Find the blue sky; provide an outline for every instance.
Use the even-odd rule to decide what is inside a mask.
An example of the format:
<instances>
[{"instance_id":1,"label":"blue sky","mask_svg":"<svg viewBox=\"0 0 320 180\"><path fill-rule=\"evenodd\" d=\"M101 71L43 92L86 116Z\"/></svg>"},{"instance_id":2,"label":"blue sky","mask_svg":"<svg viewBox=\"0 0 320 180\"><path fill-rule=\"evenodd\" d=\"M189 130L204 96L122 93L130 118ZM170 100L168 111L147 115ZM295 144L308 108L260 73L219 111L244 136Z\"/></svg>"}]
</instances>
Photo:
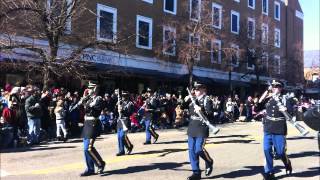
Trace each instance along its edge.
<instances>
[{"instance_id":1,"label":"blue sky","mask_svg":"<svg viewBox=\"0 0 320 180\"><path fill-rule=\"evenodd\" d=\"M320 12L320 0L299 0L301 6L304 13L304 50L320 50ZM289 2L290 4L290 0L289 0Z\"/></svg>"}]
</instances>

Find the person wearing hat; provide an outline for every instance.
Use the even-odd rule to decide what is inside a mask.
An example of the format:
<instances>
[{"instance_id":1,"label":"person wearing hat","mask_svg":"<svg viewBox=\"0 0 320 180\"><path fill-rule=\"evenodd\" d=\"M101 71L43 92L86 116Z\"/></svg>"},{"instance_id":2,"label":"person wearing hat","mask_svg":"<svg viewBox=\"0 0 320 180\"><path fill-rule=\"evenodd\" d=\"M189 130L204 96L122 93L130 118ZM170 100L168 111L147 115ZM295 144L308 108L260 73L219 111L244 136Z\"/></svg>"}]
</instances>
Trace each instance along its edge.
<instances>
[{"instance_id":1,"label":"person wearing hat","mask_svg":"<svg viewBox=\"0 0 320 180\"><path fill-rule=\"evenodd\" d=\"M266 115L263 119L264 140L263 138L265 161L266 163L264 167L264 180L271 180L276 179L274 175L273 161L274 155L274 148L276 157L281 159L285 166L286 174L292 174L292 169L291 162L288 157L286 153L286 139L287 129L286 120L282 112L287 110L287 108L283 106L278 106L275 98L279 98L283 102L283 98L281 94L283 87L283 83L277 80L273 80L270 87L263 94L258 101L260 106L265 106L266 111Z\"/></svg>"},{"instance_id":2,"label":"person wearing hat","mask_svg":"<svg viewBox=\"0 0 320 180\"><path fill-rule=\"evenodd\" d=\"M144 144L145 145L151 144L151 135L154 139L153 143L156 143L159 137L159 136L155 131L155 130L152 126L152 124L151 124L154 117L154 114L157 107L157 102L155 97L153 96L150 88L147 88L146 97L146 99L143 106L139 109L139 113L141 111L145 112L143 114L143 118L145 123L146 141Z\"/></svg>"},{"instance_id":3,"label":"person wearing hat","mask_svg":"<svg viewBox=\"0 0 320 180\"><path fill-rule=\"evenodd\" d=\"M84 172L79 175L82 176L89 176L95 174L94 166L98 166L98 173L103 174L105 166L105 163L100 155L94 146L94 143L97 137L100 136L101 130L101 124L99 120L99 116L102 110L103 106L102 97L98 95L98 88L96 84L89 82L88 89L84 93L83 97L78 104L82 104L84 106L85 110L84 124L83 127L82 134L84 149L85 160L87 168Z\"/></svg>"},{"instance_id":4,"label":"person wearing hat","mask_svg":"<svg viewBox=\"0 0 320 180\"><path fill-rule=\"evenodd\" d=\"M197 111L202 111L207 117L212 116L213 112L213 107L212 102L209 97L206 93L206 85L195 82L194 87L194 92L196 100L195 99L196 105L192 104L189 96L186 97L185 100L189 105L190 118L191 120L189 123L187 133L188 137L188 141L189 157L193 173L190 177L186 178L189 180L201 180L201 171L199 165L199 156L205 161L206 170L205 168L205 175L208 176L212 173L213 167L213 160L205 149L204 147L206 140L209 135L209 130L208 126L202 123L201 119L198 115Z\"/></svg>"},{"instance_id":5,"label":"person wearing hat","mask_svg":"<svg viewBox=\"0 0 320 180\"><path fill-rule=\"evenodd\" d=\"M129 139L127 135L128 128L128 124L130 121L130 119L129 118L134 111L134 104L129 99L129 92L125 91L122 91L121 96L122 94L122 100L119 101L121 102L117 102L117 106L119 114L118 116L117 125L118 148L119 152L115 155L117 156L120 156L125 155L124 147L126 147L128 155L129 154L132 152L133 148L133 146Z\"/></svg>"}]
</instances>

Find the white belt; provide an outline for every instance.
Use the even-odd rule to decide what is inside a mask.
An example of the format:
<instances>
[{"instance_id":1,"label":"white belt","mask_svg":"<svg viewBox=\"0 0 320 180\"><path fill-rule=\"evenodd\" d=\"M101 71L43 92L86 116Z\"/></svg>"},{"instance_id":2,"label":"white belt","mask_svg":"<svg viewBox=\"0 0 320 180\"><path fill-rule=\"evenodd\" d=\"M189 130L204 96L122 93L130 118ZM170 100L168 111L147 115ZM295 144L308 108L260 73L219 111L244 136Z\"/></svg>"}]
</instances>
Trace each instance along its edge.
<instances>
[{"instance_id":1,"label":"white belt","mask_svg":"<svg viewBox=\"0 0 320 180\"><path fill-rule=\"evenodd\" d=\"M92 116L86 116L85 115L84 120L95 120L98 119Z\"/></svg>"},{"instance_id":2,"label":"white belt","mask_svg":"<svg viewBox=\"0 0 320 180\"><path fill-rule=\"evenodd\" d=\"M284 117L280 117L276 118L274 117L266 116L267 120L276 121L282 121L286 119Z\"/></svg>"}]
</instances>

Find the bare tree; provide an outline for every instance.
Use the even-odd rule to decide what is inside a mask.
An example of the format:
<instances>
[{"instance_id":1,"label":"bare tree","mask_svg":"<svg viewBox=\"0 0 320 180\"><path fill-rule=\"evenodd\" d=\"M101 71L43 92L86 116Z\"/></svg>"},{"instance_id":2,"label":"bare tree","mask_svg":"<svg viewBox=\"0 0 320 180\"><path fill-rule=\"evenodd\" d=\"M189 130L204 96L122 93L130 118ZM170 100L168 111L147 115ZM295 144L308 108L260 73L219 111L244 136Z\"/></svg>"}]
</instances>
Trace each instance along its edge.
<instances>
[{"instance_id":1,"label":"bare tree","mask_svg":"<svg viewBox=\"0 0 320 180\"><path fill-rule=\"evenodd\" d=\"M88 49L98 48L121 52L125 52L127 48L126 41L133 36L111 35L115 38L111 41L98 41L95 32L82 32L79 27L87 23L82 21L89 21L97 18L97 14L91 10L86 8L88 1L84 0L48 0L44 1L32 0L23 0L19 1L11 0L0 0L0 30L1 34L0 41L0 53L5 54L8 60L14 65L18 64L9 57L17 50L23 50L38 57L40 62L31 63L33 61L28 61L28 70L33 71L35 70L41 72L43 76L43 83L44 87L48 87L52 75L60 76L67 73L80 78L84 77L91 63L84 61L80 55ZM37 40L44 40L48 42L47 46L42 46L36 43ZM20 40L16 38L19 36L28 37L28 40ZM71 26L74 22L78 27L72 26L77 30L71 32ZM91 15L92 19L85 19L83 14ZM66 50L61 54L61 49Z\"/></svg>"}]
</instances>

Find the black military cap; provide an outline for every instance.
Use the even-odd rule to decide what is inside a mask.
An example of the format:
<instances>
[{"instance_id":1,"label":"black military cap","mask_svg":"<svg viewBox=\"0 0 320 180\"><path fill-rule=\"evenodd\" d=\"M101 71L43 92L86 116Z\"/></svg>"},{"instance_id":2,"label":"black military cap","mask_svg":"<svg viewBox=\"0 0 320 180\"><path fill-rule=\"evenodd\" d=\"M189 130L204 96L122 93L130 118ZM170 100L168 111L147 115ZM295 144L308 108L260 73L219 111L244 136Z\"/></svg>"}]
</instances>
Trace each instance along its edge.
<instances>
[{"instance_id":1,"label":"black military cap","mask_svg":"<svg viewBox=\"0 0 320 180\"><path fill-rule=\"evenodd\" d=\"M203 84L198 82L195 82L194 85L194 89L198 89L203 88L205 89L207 87Z\"/></svg>"},{"instance_id":2,"label":"black military cap","mask_svg":"<svg viewBox=\"0 0 320 180\"><path fill-rule=\"evenodd\" d=\"M274 86L279 87L283 87L283 83L279 80L273 79L271 85Z\"/></svg>"}]
</instances>

